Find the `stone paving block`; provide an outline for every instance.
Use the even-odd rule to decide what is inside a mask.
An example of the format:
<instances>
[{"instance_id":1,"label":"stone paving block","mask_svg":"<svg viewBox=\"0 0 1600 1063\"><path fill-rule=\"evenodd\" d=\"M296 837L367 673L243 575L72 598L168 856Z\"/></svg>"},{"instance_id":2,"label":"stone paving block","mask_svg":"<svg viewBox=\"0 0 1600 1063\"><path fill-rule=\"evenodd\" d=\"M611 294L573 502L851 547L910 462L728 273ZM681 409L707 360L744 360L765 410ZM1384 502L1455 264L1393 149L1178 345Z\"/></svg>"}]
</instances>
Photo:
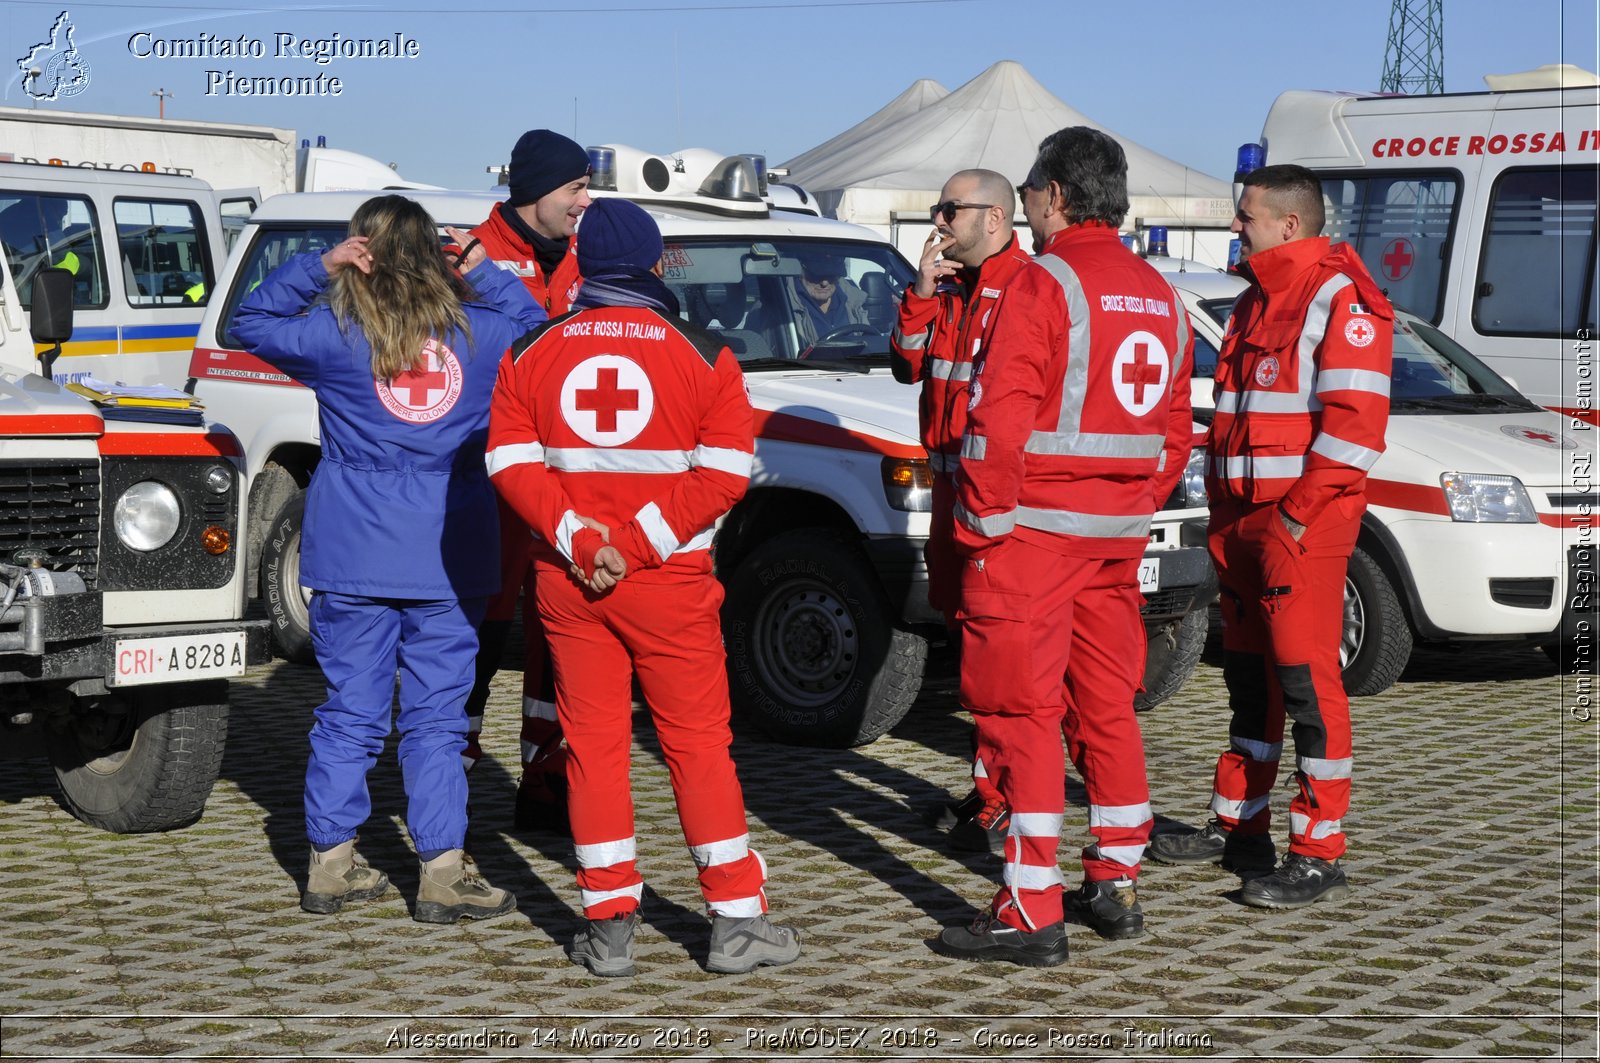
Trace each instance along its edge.
<instances>
[{"instance_id":1,"label":"stone paving block","mask_svg":"<svg viewBox=\"0 0 1600 1063\"><path fill-rule=\"evenodd\" d=\"M891 735L862 750L806 750L778 745L736 720L734 750L751 815L752 843L770 864L773 914L801 930L806 952L795 965L727 978L703 971L707 925L648 716L635 715L635 798L646 895L635 979L599 980L567 961L563 949L579 922L570 840L512 829L520 677L498 675L487 715L484 760L471 778L473 852L487 878L519 895L517 912L500 920L431 928L409 917L417 880L392 742L371 776L374 812L359 844L395 884L386 896L327 918L300 913L297 892L306 861L299 798L312 708L323 694L317 670L278 662L235 682L232 731L220 781L201 823L173 835L112 837L78 824L55 801L49 769L36 761L0 761L0 921L8 962L0 973L0 1059L78 1059L169 1054L248 1058L577 1058L1138 1058L1216 1055L1255 1058L1595 1057L1597 727L1569 713L1582 690L1529 648L1421 652L1393 691L1355 702L1356 765L1347 902L1294 912L1253 911L1238 903L1239 879L1215 867L1147 867L1139 885L1150 932L1135 942L1107 942L1072 926L1070 963L1047 971L949 961L926 946L942 926L969 919L994 891L1001 863L991 854L950 854L919 813L947 793L966 793L968 741L949 662L937 661L917 708ZM1178 695L1142 718L1158 828L1204 822L1214 756L1225 744L1225 695L1213 656ZM1087 831L1082 784L1069 774L1062 865L1071 882ZM1273 798L1281 818L1293 789L1280 786Z\"/></svg>"}]
</instances>

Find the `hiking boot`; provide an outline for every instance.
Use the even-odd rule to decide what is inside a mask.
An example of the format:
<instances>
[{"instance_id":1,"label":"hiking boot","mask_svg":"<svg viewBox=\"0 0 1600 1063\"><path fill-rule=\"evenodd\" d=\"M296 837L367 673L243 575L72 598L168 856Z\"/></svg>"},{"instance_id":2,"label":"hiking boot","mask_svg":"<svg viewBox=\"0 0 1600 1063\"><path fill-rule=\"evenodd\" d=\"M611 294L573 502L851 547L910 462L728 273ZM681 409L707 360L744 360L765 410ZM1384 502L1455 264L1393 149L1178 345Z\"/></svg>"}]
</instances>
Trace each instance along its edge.
<instances>
[{"instance_id":1,"label":"hiking boot","mask_svg":"<svg viewBox=\"0 0 1600 1063\"><path fill-rule=\"evenodd\" d=\"M565 772L566 751L564 745L560 745L548 752L542 750L531 763L525 764L515 801L514 824L518 829L543 831L568 836L571 832L568 814Z\"/></svg>"},{"instance_id":2,"label":"hiking boot","mask_svg":"<svg viewBox=\"0 0 1600 1063\"><path fill-rule=\"evenodd\" d=\"M633 947L634 932L640 920L638 909L601 920L589 920L574 938L568 952L571 962L586 967L592 974L602 977L621 977L635 975Z\"/></svg>"},{"instance_id":3,"label":"hiking boot","mask_svg":"<svg viewBox=\"0 0 1600 1063\"><path fill-rule=\"evenodd\" d=\"M922 815L923 821L934 828L945 831L952 829L959 823L970 818L982 808L983 800L975 788L971 793L958 802L942 801L925 809Z\"/></svg>"},{"instance_id":4,"label":"hiking boot","mask_svg":"<svg viewBox=\"0 0 1600 1063\"><path fill-rule=\"evenodd\" d=\"M1144 852L1158 863L1173 865L1220 863L1225 869L1233 871L1268 871L1273 867L1275 858L1271 836L1263 833L1249 834L1230 831L1213 818L1203 829L1185 834L1165 833L1151 836Z\"/></svg>"},{"instance_id":5,"label":"hiking boot","mask_svg":"<svg viewBox=\"0 0 1600 1063\"><path fill-rule=\"evenodd\" d=\"M1002 960L1030 967L1053 967L1064 963L1068 957L1068 945L1063 922L1052 923L1032 932L1016 929L1001 922L991 910L978 915L970 926L945 928L934 944L935 950L950 957L974 960Z\"/></svg>"},{"instance_id":6,"label":"hiking boot","mask_svg":"<svg viewBox=\"0 0 1600 1063\"><path fill-rule=\"evenodd\" d=\"M1144 932L1143 912L1138 900L1134 882L1126 877L1112 880L1085 881L1078 890L1066 893L1063 898L1066 911L1107 940L1124 940L1142 936Z\"/></svg>"},{"instance_id":7,"label":"hiking boot","mask_svg":"<svg viewBox=\"0 0 1600 1063\"><path fill-rule=\"evenodd\" d=\"M306 889L300 898L303 911L319 914L337 913L345 902L374 899L386 891L389 883L384 872L372 868L353 850L356 840L352 839L323 852L312 851L309 864Z\"/></svg>"},{"instance_id":8,"label":"hiking boot","mask_svg":"<svg viewBox=\"0 0 1600 1063\"><path fill-rule=\"evenodd\" d=\"M974 813L951 828L947 835L949 847L960 851L1003 853L1010 822L1010 809L1003 800L983 801Z\"/></svg>"},{"instance_id":9,"label":"hiking boot","mask_svg":"<svg viewBox=\"0 0 1600 1063\"><path fill-rule=\"evenodd\" d=\"M475 871L467 872L462 850L454 849L421 864L419 890L413 917L416 921L439 924L453 923L462 918L486 919L506 914L515 907L515 897L507 891L489 886Z\"/></svg>"},{"instance_id":10,"label":"hiking boot","mask_svg":"<svg viewBox=\"0 0 1600 1063\"><path fill-rule=\"evenodd\" d=\"M741 918L713 914L706 970L718 973L744 973L766 965L785 965L797 959L801 951L798 931L772 924L767 915Z\"/></svg>"},{"instance_id":11,"label":"hiking boot","mask_svg":"<svg viewBox=\"0 0 1600 1063\"><path fill-rule=\"evenodd\" d=\"M1242 890L1242 900L1247 905L1264 908L1298 908L1323 900L1339 900L1349 894L1348 880L1337 860L1327 861L1291 851L1277 870L1245 883Z\"/></svg>"}]
</instances>

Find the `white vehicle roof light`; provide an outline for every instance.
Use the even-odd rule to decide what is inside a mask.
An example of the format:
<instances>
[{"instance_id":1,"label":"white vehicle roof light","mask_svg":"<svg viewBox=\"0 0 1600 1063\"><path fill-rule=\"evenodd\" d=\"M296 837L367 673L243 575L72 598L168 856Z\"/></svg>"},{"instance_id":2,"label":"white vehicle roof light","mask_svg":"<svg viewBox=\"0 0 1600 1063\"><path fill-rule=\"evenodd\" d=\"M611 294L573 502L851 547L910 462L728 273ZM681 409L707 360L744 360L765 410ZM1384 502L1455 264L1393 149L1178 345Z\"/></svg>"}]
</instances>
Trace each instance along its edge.
<instances>
[{"instance_id":1,"label":"white vehicle roof light","mask_svg":"<svg viewBox=\"0 0 1600 1063\"><path fill-rule=\"evenodd\" d=\"M603 146L589 146L586 150L590 160L591 172L590 189L598 191L616 191L616 166L617 162L615 149Z\"/></svg>"},{"instance_id":2,"label":"white vehicle roof light","mask_svg":"<svg viewBox=\"0 0 1600 1063\"><path fill-rule=\"evenodd\" d=\"M590 187L595 191L613 192L640 202L676 203L724 214L764 217L770 212L765 197L767 185L765 156L755 155L723 156L707 149L691 148L660 157L619 143L588 147L593 170Z\"/></svg>"},{"instance_id":3,"label":"white vehicle roof light","mask_svg":"<svg viewBox=\"0 0 1600 1063\"><path fill-rule=\"evenodd\" d=\"M726 157L714 166L711 172L700 185L698 190L700 194L721 200L762 203L759 178L755 165L748 156L739 155Z\"/></svg>"}]
</instances>

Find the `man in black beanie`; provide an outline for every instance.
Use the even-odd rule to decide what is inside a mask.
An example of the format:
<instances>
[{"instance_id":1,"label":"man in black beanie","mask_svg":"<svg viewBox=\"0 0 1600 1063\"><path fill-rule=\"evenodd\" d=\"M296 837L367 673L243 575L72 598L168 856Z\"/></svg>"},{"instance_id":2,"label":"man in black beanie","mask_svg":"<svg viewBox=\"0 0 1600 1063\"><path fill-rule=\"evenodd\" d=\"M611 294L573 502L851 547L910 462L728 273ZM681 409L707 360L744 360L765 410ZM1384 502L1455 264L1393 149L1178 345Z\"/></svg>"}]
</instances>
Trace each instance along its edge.
<instances>
[{"instance_id":1,"label":"man in black beanie","mask_svg":"<svg viewBox=\"0 0 1600 1063\"><path fill-rule=\"evenodd\" d=\"M584 147L546 128L523 133L511 153L508 200L498 204L486 221L470 232L497 265L520 276L536 300L554 317L568 311L582 281L573 243L578 219L591 202L588 193L590 162ZM516 800L515 822L518 827L566 830L564 748L557 720L547 642L535 610L524 609L526 658L523 685L521 751L523 769ZM481 755L479 740L483 712L521 591L532 606L533 576L528 554L529 530L508 506L500 505L502 589L491 601L482 624L475 685L467 702L468 744L462 758L469 771Z\"/></svg>"}]
</instances>

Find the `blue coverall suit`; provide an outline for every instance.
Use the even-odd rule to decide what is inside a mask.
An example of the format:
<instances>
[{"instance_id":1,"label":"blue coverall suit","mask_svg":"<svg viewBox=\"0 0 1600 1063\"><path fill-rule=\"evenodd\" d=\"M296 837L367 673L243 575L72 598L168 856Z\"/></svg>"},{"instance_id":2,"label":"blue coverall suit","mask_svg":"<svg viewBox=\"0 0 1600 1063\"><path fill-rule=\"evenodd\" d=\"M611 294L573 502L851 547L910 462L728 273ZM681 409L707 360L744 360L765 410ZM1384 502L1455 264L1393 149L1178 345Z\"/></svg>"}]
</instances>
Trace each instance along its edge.
<instances>
[{"instance_id":1,"label":"blue coverall suit","mask_svg":"<svg viewBox=\"0 0 1600 1063\"><path fill-rule=\"evenodd\" d=\"M471 335L430 342L421 366L386 382L373 379L370 345L356 324L343 332L331 308L318 298L330 281L318 253L297 255L269 276L239 307L230 329L249 350L316 392L323 454L308 490L301 544L301 583L313 590L310 615L314 645L328 685L328 700L316 710L305 789L307 834L314 847L325 848L350 840L372 811L365 779L389 732L396 671L400 671L399 756L408 800L407 823L415 849L423 853L462 847L466 828L466 783L460 761L467 725L463 704L473 684L477 623L500 582L497 511L484 460L490 399L504 351L547 317L517 277L486 262L466 275L479 297L464 304Z\"/></svg>"}]
</instances>

